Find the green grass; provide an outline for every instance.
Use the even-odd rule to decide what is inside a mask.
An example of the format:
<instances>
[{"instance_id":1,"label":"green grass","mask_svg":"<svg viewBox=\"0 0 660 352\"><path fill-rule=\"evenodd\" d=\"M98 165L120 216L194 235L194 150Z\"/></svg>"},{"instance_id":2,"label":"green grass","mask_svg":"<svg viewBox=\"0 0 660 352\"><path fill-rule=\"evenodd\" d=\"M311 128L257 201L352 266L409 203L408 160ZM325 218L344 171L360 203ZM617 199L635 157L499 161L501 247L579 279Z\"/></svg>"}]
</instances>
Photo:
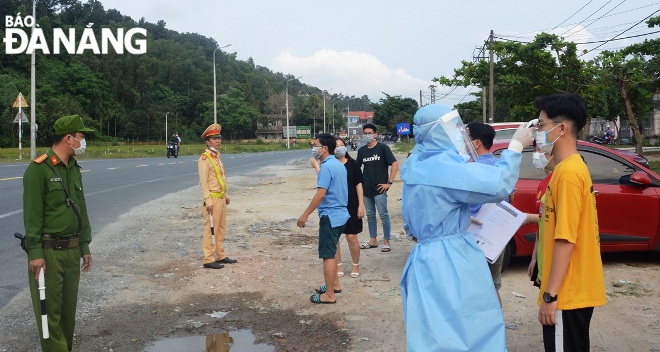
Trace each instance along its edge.
<instances>
[{"instance_id":1,"label":"green grass","mask_svg":"<svg viewBox=\"0 0 660 352\"><path fill-rule=\"evenodd\" d=\"M96 159L129 158L166 157L166 146L161 144L96 145L93 143L89 143L85 153L76 159L83 160ZM286 144L280 143L271 143L252 141L245 143L222 142L221 152L228 154L279 151L287 150ZM179 156L194 155L200 155L205 149L205 144L187 144L181 145ZM0 162L12 162L18 160L18 148L0 148ZM30 161L30 147L22 149L22 161ZM308 148L308 143L297 143L297 145L291 145L291 149L304 149ZM49 149L45 147L37 147L37 155L44 153Z\"/></svg>"},{"instance_id":2,"label":"green grass","mask_svg":"<svg viewBox=\"0 0 660 352\"><path fill-rule=\"evenodd\" d=\"M650 161L649 164L649 168L656 173L660 174L660 161Z\"/></svg>"}]
</instances>

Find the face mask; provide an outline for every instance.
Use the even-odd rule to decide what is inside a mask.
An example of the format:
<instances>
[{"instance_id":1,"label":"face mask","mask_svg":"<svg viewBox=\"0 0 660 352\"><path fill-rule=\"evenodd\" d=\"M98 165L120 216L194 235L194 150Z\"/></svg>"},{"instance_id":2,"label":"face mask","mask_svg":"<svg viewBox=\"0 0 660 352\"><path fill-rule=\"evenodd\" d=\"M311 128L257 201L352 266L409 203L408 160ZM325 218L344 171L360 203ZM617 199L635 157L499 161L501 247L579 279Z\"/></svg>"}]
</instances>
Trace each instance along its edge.
<instances>
[{"instance_id":1,"label":"face mask","mask_svg":"<svg viewBox=\"0 0 660 352\"><path fill-rule=\"evenodd\" d=\"M319 147L313 147L312 150L312 155L314 159L318 160L320 159L320 155L318 151Z\"/></svg>"},{"instance_id":2,"label":"face mask","mask_svg":"<svg viewBox=\"0 0 660 352\"><path fill-rule=\"evenodd\" d=\"M372 142L374 139L374 135L372 134L365 134L365 138L367 142L368 143Z\"/></svg>"},{"instance_id":3,"label":"face mask","mask_svg":"<svg viewBox=\"0 0 660 352\"><path fill-rule=\"evenodd\" d=\"M335 148L335 156L338 158L342 158L346 155L347 151L347 147L345 146L339 146Z\"/></svg>"},{"instance_id":4,"label":"face mask","mask_svg":"<svg viewBox=\"0 0 660 352\"><path fill-rule=\"evenodd\" d=\"M556 128L560 126L561 125L558 125L547 131L536 131L535 138L536 144L539 149L540 150L545 153L551 153L553 148L553 144L558 140L560 136L559 136L552 142L548 142L548 136L549 132Z\"/></svg>"},{"instance_id":5,"label":"face mask","mask_svg":"<svg viewBox=\"0 0 660 352\"><path fill-rule=\"evenodd\" d=\"M70 145L74 150L74 154L77 156L82 154L85 152L86 146L86 140L84 139L80 140L74 137L71 138L73 138L80 142L80 147L78 148L74 148Z\"/></svg>"},{"instance_id":6,"label":"face mask","mask_svg":"<svg viewBox=\"0 0 660 352\"><path fill-rule=\"evenodd\" d=\"M548 165L549 161L545 156L545 153L539 152L534 152L532 161L534 166L539 169L544 170L545 170L546 166Z\"/></svg>"}]
</instances>

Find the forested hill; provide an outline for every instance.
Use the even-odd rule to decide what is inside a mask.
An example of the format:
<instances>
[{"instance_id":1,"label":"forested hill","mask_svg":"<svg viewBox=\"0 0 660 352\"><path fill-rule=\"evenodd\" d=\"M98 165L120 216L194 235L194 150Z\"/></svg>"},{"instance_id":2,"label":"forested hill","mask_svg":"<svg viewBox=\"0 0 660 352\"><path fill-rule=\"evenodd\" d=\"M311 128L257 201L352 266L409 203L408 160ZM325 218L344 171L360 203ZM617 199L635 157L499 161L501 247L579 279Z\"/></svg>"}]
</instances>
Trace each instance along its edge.
<instances>
[{"instance_id":1,"label":"forested hill","mask_svg":"<svg viewBox=\"0 0 660 352\"><path fill-rule=\"evenodd\" d=\"M198 139L204 128L213 121L213 52L218 46L217 40L194 33L180 33L167 29L165 21L150 23L142 19L137 21L113 9L106 10L100 1L56 0L37 0L37 23L43 30L48 43L52 43L53 28L75 28L77 43L83 30L90 23L100 45L101 28L117 29L144 28L147 32L147 51L145 55L117 54L111 49L109 55L97 55L88 50L79 55L64 53L47 55L37 50L36 61L36 113L39 130L38 145L49 145L53 120L68 114L80 114L90 126L98 130L94 137L99 140L117 139L135 141L152 141L165 139L165 117L167 112L169 132L176 130L187 140ZM236 53L226 52L227 48L216 51L217 98L218 122L223 124L223 135L229 138L252 138L259 125L266 126L266 115L283 113L285 82L294 76L272 71L265 67L256 65L251 58L246 61L236 59ZM0 147L16 146L17 124L11 123L17 112L12 105L19 91L30 100L30 55L25 53L12 55L5 52L5 43L2 43L0 62ZM318 113L310 111L318 107L319 98L311 106L308 97L318 97L323 91L294 79L289 81L290 104L294 112L292 123L312 123L310 116ZM32 0L0 0L2 23L0 34L4 40L6 30L5 16L32 15ZM350 99L351 110L369 109L368 97ZM331 98L340 112L342 100L349 98L335 93ZM223 44L231 43L231 38L219 38ZM24 135L29 135L29 126L24 125ZM24 30L30 36L30 28Z\"/></svg>"}]
</instances>

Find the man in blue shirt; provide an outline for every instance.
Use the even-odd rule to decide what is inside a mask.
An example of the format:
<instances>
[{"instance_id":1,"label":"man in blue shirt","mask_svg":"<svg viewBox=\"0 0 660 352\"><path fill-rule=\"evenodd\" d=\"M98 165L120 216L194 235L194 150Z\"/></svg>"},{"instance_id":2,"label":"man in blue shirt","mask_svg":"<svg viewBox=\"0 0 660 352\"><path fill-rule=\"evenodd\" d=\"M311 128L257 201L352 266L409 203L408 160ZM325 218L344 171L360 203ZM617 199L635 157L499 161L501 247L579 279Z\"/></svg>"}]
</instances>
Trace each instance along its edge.
<instances>
[{"instance_id":1,"label":"man in blue shirt","mask_svg":"<svg viewBox=\"0 0 660 352\"><path fill-rule=\"evenodd\" d=\"M479 157L474 162L490 165L497 165L497 160L490 151L495 135L495 131L492 126L481 122L471 122L466 127L472 140L472 143ZM501 298L499 295L499 290L501 287L501 275L503 260L503 255L500 255L495 262L489 264L489 266L495 287L498 292L498 296L501 306ZM484 204L471 204L470 207L471 217L477 216L476 215Z\"/></svg>"},{"instance_id":2,"label":"man in blue shirt","mask_svg":"<svg viewBox=\"0 0 660 352\"><path fill-rule=\"evenodd\" d=\"M329 134L319 134L316 139L312 151L313 157L321 161L321 165L317 180L317 191L307 208L297 221L299 227L304 228L310 214L317 208L320 219L319 226L319 257L323 259L325 285L316 290L317 294L310 296L311 303L336 303L335 294L341 292L340 284L337 275L337 267L335 259L336 247L341 233L349 217L347 208L348 198L347 173L344 165L335 158L334 151L336 144L335 138Z\"/></svg>"}]
</instances>

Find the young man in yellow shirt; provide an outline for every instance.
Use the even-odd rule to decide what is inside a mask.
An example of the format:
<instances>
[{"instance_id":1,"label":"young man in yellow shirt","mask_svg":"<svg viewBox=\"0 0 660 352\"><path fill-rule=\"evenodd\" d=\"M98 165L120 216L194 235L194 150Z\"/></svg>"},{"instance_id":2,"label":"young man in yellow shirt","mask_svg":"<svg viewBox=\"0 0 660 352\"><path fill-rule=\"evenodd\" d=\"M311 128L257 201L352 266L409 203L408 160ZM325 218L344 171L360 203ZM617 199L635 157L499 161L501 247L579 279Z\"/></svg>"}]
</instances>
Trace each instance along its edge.
<instances>
[{"instance_id":1,"label":"young man in yellow shirt","mask_svg":"<svg viewBox=\"0 0 660 352\"><path fill-rule=\"evenodd\" d=\"M546 192L542 198L541 227L538 258L541 287L538 302L540 306L538 318L543 326L543 336L545 351L590 351L589 328L594 307L606 304L604 277L600 251L600 241L595 196L589 170L577 151L578 132L586 125L586 111L583 101L578 96L570 94L557 94L538 98L535 102L536 108L540 111L538 128L535 138L537 146L544 153L553 153L556 166Z\"/></svg>"}]
</instances>

